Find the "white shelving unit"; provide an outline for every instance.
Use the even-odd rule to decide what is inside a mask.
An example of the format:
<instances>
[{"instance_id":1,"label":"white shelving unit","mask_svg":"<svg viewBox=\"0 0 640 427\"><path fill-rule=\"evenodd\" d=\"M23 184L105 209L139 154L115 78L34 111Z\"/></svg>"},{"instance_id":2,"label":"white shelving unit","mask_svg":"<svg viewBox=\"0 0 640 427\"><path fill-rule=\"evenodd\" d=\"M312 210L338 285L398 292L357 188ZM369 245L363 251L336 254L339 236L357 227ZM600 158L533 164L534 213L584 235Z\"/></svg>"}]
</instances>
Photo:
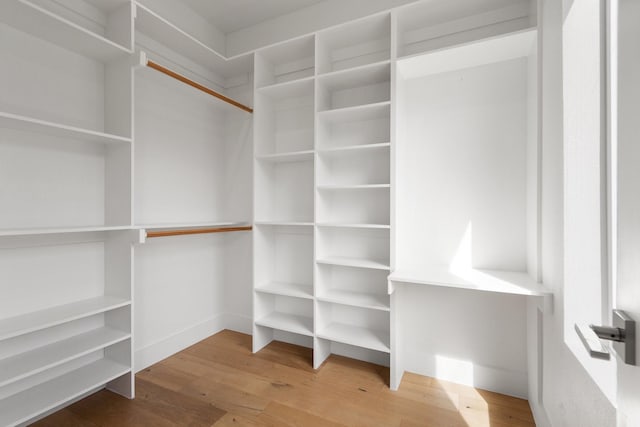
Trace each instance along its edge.
<instances>
[{"instance_id":1,"label":"white shelving unit","mask_svg":"<svg viewBox=\"0 0 640 427\"><path fill-rule=\"evenodd\" d=\"M132 208L133 74L129 57L133 51L133 3L126 0L77 1L72 8L50 1L7 0L0 5L0 54L3 58L3 77L0 89L0 168L7 183L0 191L2 218L0 222L0 294L5 295L0 304L0 425L12 426L26 423L85 394L105 387L127 397L134 397L132 318L133 314L132 245L139 242L139 232L132 227Z\"/></svg>"}]
</instances>

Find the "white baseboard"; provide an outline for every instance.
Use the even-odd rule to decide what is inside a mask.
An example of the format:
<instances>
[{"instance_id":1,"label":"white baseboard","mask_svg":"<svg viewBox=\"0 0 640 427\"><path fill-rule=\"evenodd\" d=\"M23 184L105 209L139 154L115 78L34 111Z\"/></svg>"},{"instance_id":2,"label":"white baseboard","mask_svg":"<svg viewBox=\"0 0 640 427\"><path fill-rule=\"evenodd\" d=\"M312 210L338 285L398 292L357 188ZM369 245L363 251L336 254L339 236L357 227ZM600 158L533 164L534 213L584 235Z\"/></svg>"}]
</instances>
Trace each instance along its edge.
<instances>
[{"instance_id":1,"label":"white baseboard","mask_svg":"<svg viewBox=\"0 0 640 427\"><path fill-rule=\"evenodd\" d=\"M230 313L225 313L225 329L227 329L245 334L252 335L253 321L252 317Z\"/></svg>"},{"instance_id":2,"label":"white baseboard","mask_svg":"<svg viewBox=\"0 0 640 427\"><path fill-rule=\"evenodd\" d=\"M135 358L134 371L138 372L188 347L225 329L226 325L226 315L220 314L200 323L173 334L155 343L135 351Z\"/></svg>"}]
</instances>

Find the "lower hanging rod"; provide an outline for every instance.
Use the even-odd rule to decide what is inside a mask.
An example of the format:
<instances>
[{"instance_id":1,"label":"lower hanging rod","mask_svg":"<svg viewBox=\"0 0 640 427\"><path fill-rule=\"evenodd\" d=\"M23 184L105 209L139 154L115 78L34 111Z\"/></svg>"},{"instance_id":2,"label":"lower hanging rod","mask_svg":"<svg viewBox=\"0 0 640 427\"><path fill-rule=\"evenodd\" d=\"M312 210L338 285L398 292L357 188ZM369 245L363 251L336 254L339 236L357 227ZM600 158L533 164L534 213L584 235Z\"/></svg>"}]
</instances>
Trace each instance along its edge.
<instances>
[{"instance_id":1,"label":"lower hanging rod","mask_svg":"<svg viewBox=\"0 0 640 427\"><path fill-rule=\"evenodd\" d=\"M167 68L148 59L145 65L160 72L210 95L249 113L253 113L253 109L232 99L194 81Z\"/></svg>"},{"instance_id":2,"label":"lower hanging rod","mask_svg":"<svg viewBox=\"0 0 640 427\"><path fill-rule=\"evenodd\" d=\"M236 227L226 227L204 228L180 229L151 231L147 231L147 238L153 238L174 236L185 235L202 234L219 233L227 232L248 231L252 231L252 226L240 226Z\"/></svg>"}]
</instances>

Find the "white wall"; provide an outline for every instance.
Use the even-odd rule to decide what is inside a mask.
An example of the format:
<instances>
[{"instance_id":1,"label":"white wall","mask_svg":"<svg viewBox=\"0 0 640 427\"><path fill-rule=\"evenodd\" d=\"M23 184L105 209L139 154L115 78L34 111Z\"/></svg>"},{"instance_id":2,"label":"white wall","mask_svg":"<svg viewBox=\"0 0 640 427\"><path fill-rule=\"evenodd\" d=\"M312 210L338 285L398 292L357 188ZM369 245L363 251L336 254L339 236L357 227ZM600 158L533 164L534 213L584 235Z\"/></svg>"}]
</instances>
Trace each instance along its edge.
<instances>
[{"instance_id":1,"label":"white wall","mask_svg":"<svg viewBox=\"0 0 640 427\"><path fill-rule=\"evenodd\" d=\"M563 204L562 199L563 175L562 104L562 2L554 0L543 0L541 13L542 37L543 126L542 131L543 144L542 250L543 283L554 291L554 313L545 315L543 321L544 327L542 353L544 370L542 376L542 402L530 395L530 403L538 425L600 427L615 425L615 410L566 346L563 337L564 326L563 321ZM531 372L530 381L537 381L536 373ZM529 348L529 354L536 354L536 348ZM536 320L534 315L529 315L530 324Z\"/></svg>"},{"instance_id":2,"label":"white wall","mask_svg":"<svg viewBox=\"0 0 640 427\"><path fill-rule=\"evenodd\" d=\"M135 191L135 224L194 223L216 221L251 221L252 115L239 111L226 113L220 109L220 103L208 96L152 70L140 69L136 71ZM251 297L251 233L213 234L148 239L146 243L135 247L135 294L136 370L139 370L227 327L246 332L250 331ZM252 86L234 88L240 97Z\"/></svg>"}]
</instances>

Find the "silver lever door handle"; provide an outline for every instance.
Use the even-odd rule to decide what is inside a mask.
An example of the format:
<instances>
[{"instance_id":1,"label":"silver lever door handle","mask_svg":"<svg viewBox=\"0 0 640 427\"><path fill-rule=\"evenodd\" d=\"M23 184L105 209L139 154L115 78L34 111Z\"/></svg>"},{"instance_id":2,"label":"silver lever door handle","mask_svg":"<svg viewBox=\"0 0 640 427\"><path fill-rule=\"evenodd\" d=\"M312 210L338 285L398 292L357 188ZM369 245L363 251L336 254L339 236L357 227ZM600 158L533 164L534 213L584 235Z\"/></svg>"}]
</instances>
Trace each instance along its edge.
<instances>
[{"instance_id":1,"label":"silver lever door handle","mask_svg":"<svg viewBox=\"0 0 640 427\"><path fill-rule=\"evenodd\" d=\"M636 357L635 353L636 341L635 321L630 318L626 313L620 310L613 310L613 322L614 326L604 326L590 325L587 327L583 325L574 325L575 329L581 341L589 353L591 357L607 360L611 359L609 350L601 341L602 339L612 341L613 348L616 352L626 364L632 365L636 365Z\"/></svg>"}]
</instances>

